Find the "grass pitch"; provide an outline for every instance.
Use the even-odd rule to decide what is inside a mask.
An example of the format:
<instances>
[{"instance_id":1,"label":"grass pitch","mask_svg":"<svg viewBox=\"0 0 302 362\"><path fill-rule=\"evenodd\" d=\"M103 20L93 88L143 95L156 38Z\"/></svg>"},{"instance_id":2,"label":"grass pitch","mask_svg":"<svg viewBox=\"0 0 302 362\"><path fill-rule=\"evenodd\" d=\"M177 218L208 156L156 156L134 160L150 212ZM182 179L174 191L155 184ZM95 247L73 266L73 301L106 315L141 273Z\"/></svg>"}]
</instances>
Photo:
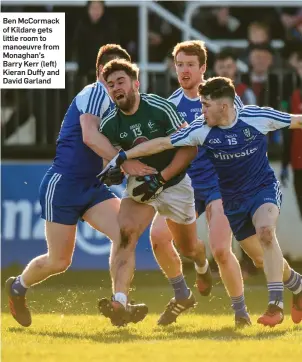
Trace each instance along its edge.
<instances>
[{"instance_id":1,"label":"grass pitch","mask_svg":"<svg viewBox=\"0 0 302 362\"><path fill-rule=\"evenodd\" d=\"M2 362L70 362L118 361L171 362L182 362L200 360L209 362L230 361L276 362L299 361L302 357L302 325L294 325L289 317L290 294L286 292L286 316L283 324L272 329L265 328L256 324L257 317L266 309L267 293L264 287L249 284L246 288L246 299L254 325L241 331L235 331L232 311L229 300L218 279L211 296L207 298L199 296L195 287L193 290L199 303L192 313L181 315L176 324L166 327L157 327L156 320L173 294L170 288L159 273L138 273L134 284L135 288L132 292L132 297L137 301L143 301L148 304L150 313L143 322L120 329L111 326L110 321L98 315L95 303L99 297L110 296L110 286L107 274L99 274L102 286L101 291L95 278L91 284L89 275L82 273L70 280L68 274L53 279L29 291L28 302L33 314L33 325L28 328L21 328L8 313L6 295L2 299ZM188 274L189 285L193 284L193 274Z\"/></svg>"}]
</instances>

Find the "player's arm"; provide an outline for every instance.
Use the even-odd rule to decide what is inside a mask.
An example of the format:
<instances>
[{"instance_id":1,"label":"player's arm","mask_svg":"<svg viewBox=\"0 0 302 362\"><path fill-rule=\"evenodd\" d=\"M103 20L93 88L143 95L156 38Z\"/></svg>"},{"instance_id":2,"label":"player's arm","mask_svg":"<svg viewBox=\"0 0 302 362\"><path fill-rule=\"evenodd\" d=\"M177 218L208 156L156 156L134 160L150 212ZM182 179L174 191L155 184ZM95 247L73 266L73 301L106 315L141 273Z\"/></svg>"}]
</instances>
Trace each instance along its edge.
<instances>
[{"instance_id":1,"label":"player's arm","mask_svg":"<svg viewBox=\"0 0 302 362\"><path fill-rule=\"evenodd\" d=\"M168 149L171 149L175 147L192 146L202 145L208 132L209 132L209 127L206 126L202 120L196 120L189 126L185 128L182 128L175 133L169 136L157 138L140 144L129 150L125 154L124 158L134 158L146 156L162 152Z\"/></svg>"},{"instance_id":2,"label":"player's arm","mask_svg":"<svg viewBox=\"0 0 302 362\"><path fill-rule=\"evenodd\" d=\"M288 127L292 129L297 128L302 128L302 115L295 115L275 110L275 109L267 107L249 106L245 106L240 112L240 117L242 117L245 122L255 127L264 134L268 133L268 132L283 128Z\"/></svg>"},{"instance_id":3,"label":"player's arm","mask_svg":"<svg viewBox=\"0 0 302 362\"><path fill-rule=\"evenodd\" d=\"M197 147L187 146L183 147L181 147L176 153L173 159L169 165L164 169L161 171L161 175L165 181L169 181L171 179L175 176L179 174L190 165L192 161L196 156L198 152L198 151Z\"/></svg>"},{"instance_id":4,"label":"player's arm","mask_svg":"<svg viewBox=\"0 0 302 362\"><path fill-rule=\"evenodd\" d=\"M291 120L289 128L292 129L297 129L302 128L302 115L291 114L290 117L291 115Z\"/></svg>"},{"instance_id":5,"label":"player's arm","mask_svg":"<svg viewBox=\"0 0 302 362\"><path fill-rule=\"evenodd\" d=\"M110 107L110 100L104 89L96 87L85 87L76 97L76 105L80 113L80 123L82 131L82 136L83 142L97 154L101 157L110 160L119 152L116 149L106 137L102 134L100 134L98 130L101 118L107 113L109 113Z\"/></svg>"},{"instance_id":6,"label":"player's arm","mask_svg":"<svg viewBox=\"0 0 302 362\"><path fill-rule=\"evenodd\" d=\"M86 113L80 116L80 122L82 130L83 142L97 154L101 157L107 160L111 160L119 152L111 143L105 135L101 134L98 130L99 126L100 118L94 115Z\"/></svg>"}]
</instances>

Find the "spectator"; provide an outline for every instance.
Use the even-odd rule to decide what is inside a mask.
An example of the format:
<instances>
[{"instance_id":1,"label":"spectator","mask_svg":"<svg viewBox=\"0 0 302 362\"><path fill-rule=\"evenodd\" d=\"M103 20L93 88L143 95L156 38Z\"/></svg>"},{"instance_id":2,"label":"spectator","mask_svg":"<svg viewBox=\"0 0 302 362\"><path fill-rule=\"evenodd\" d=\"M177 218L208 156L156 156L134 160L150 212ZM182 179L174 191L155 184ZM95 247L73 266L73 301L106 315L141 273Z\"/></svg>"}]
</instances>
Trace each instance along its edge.
<instances>
[{"instance_id":1,"label":"spectator","mask_svg":"<svg viewBox=\"0 0 302 362\"><path fill-rule=\"evenodd\" d=\"M250 52L249 57L250 72L242 76L242 81L246 84L251 87L256 97L257 105L262 106L270 106L277 109L279 108L280 97L278 85L278 80L276 75L269 73L273 60L273 56L272 51L270 47L265 45L259 45L253 47Z\"/></svg>"},{"instance_id":2,"label":"spectator","mask_svg":"<svg viewBox=\"0 0 302 362\"><path fill-rule=\"evenodd\" d=\"M211 10L209 14L208 12L208 16L204 16L201 12L194 17L193 25L204 34L212 39L235 39L240 28L240 24L239 20L231 15L229 7L218 7Z\"/></svg>"},{"instance_id":3,"label":"spectator","mask_svg":"<svg viewBox=\"0 0 302 362\"><path fill-rule=\"evenodd\" d=\"M230 49L226 48L216 55L214 67L215 72L217 76L227 77L233 80L235 86L236 92L240 97L243 103L246 105L256 104L256 98L253 92L245 83L241 82L238 72L237 67L237 58L234 52Z\"/></svg>"},{"instance_id":4,"label":"spectator","mask_svg":"<svg viewBox=\"0 0 302 362\"><path fill-rule=\"evenodd\" d=\"M291 164L293 170L294 180L294 185L298 206L300 211L301 221L302 219L302 129L294 129L292 130L287 130L283 132L283 141L284 139L283 150L282 165L281 180L284 186L286 186L288 179L288 165ZM296 114L301 114L302 112L302 53L299 52L297 62L297 72L299 76L300 80L300 87L294 90L291 99L291 113Z\"/></svg>"},{"instance_id":5,"label":"spectator","mask_svg":"<svg viewBox=\"0 0 302 362\"><path fill-rule=\"evenodd\" d=\"M77 73L81 77L89 77L83 81L87 84L96 80L95 69L95 59L98 51L101 46L107 43L119 43L119 39L117 33L116 23L107 12L103 1L87 1L86 13L83 19L76 28L74 39L74 47L75 59L78 63L79 68Z\"/></svg>"},{"instance_id":6,"label":"spectator","mask_svg":"<svg viewBox=\"0 0 302 362\"><path fill-rule=\"evenodd\" d=\"M290 14L286 12L282 13L280 18L283 26L286 32L286 40L292 40L302 42L302 8L296 10L295 14Z\"/></svg>"},{"instance_id":7,"label":"spectator","mask_svg":"<svg viewBox=\"0 0 302 362\"><path fill-rule=\"evenodd\" d=\"M248 27L248 39L250 46L259 45L268 45L270 42L270 29L268 25L264 23L260 22L252 22Z\"/></svg>"}]
</instances>

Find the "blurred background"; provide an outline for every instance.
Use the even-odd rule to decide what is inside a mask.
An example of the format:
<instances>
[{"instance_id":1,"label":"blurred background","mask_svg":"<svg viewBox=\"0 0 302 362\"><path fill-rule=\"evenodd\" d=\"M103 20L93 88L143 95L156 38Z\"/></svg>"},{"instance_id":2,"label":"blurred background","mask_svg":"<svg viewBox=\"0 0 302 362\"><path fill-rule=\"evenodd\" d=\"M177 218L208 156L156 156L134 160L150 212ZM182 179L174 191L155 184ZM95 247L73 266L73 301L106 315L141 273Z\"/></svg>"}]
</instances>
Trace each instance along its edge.
<instances>
[{"instance_id":1,"label":"blurred background","mask_svg":"<svg viewBox=\"0 0 302 362\"><path fill-rule=\"evenodd\" d=\"M302 10L301 1L274 1L274 8L271 1L219 1L220 7L213 7L213 1L26 1L2 1L1 12L65 12L66 76L66 88L62 90L1 90L2 211L2 266L6 267L15 264L24 265L33 257L45 251L43 220L39 219L40 206L38 200L39 184L55 153L56 139L66 110L74 96L87 84L95 81L95 61L98 48L107 43L118 43L125 47L141 68L140 80L142 92L153 92L167 98L178 86L171 51L177 42L190 39L200 39L205 41L209 54L206 77L217 75L228 76L234 80L237 92L244 104L256 104L260 106L269 106L291 113L302 113ZM270 133L268 140L269 160L283 183L283 205L278 229L280 242L284 253L288 258L302 267L302 130L292 131L287 130ZM109 240L80 222L73 268L106 269L108 265ZM138 246L137 253L138 269L156 269L146 230ZM236 241L234 247L247 273L255 272L249 260L242 256ZM198 225L201 238L207 239L207 228L202 217ZM123 187L116 187L115 192L120 195Z\"/></svg>"}]
</instances>

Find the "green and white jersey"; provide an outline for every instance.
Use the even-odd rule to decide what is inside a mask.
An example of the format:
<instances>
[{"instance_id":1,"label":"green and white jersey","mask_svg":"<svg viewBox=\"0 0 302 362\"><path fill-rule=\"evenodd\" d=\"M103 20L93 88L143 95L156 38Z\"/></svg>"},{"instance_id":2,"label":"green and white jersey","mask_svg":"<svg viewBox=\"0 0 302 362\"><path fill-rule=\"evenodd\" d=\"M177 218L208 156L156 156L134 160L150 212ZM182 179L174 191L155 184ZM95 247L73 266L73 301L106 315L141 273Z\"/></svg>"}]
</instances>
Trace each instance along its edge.
<instances>
[{"instance_id":1,"label":"green and white jersey","mask_svg":"<svg viewBox=\"0 0 302 362\"><path fill-rule=\"evenodd\" d=\"M103 118L100 125L100 130L110 141L114 146L123 148L124 150L128 150L141 143L155 138L168 136L176 131L182 126L185 121L178 113L174 104L159 96L152 94L140 94L140 102L139 107L135 114L131 115L126 115L117 107L110 112L107 117ZM177 150L172 149L150 156L141 158L142 162L161 171L170 164ZM178 182L184 176L184 172L169 182L169 186Z\"/></svg>"}]
</instances>

